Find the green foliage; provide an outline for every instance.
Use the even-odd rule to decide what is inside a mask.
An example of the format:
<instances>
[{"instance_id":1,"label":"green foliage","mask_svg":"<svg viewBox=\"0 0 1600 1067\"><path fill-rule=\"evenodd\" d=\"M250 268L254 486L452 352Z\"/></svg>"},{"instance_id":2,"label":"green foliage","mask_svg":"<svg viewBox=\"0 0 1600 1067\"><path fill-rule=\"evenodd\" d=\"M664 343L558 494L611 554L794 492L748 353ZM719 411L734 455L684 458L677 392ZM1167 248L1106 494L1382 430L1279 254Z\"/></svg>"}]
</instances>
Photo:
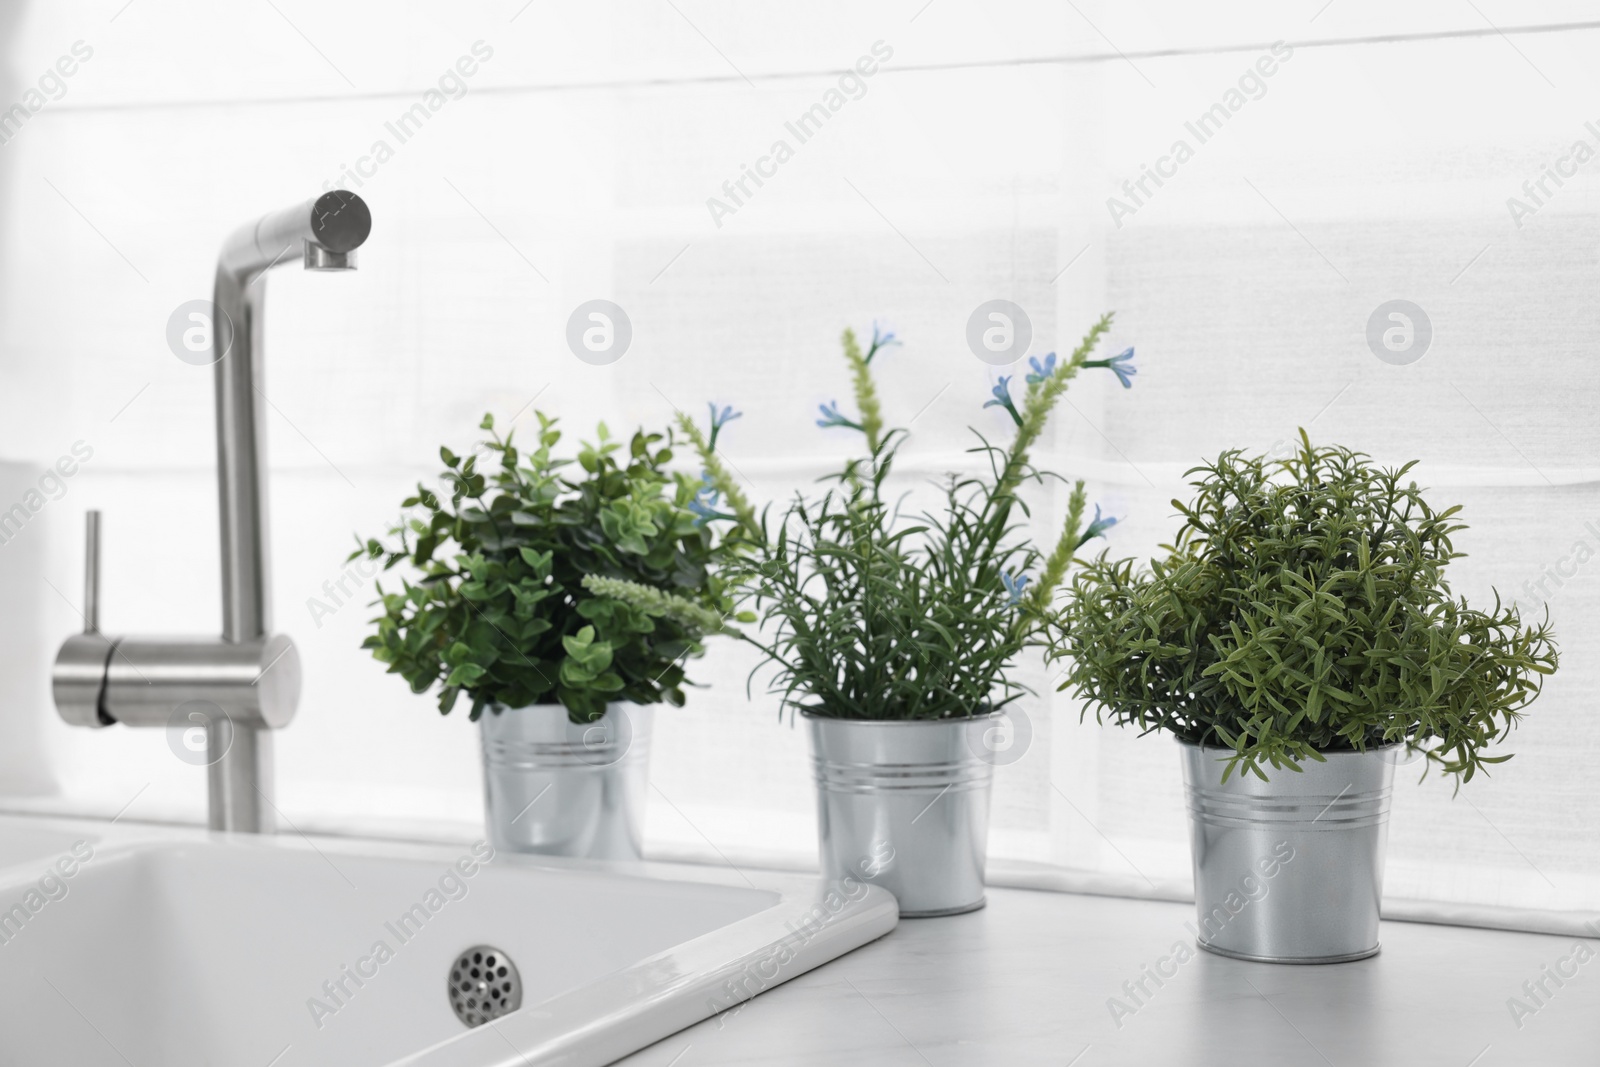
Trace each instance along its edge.
<instances>
[{"instance_id":1,"label":"green foliage","mask_svg":"<svg viewBox=\"0 0 1600 1067\"><path fill-rule=\"evenodd\" d=\"M771 689L782 694L782 706L837 718L887 720L963 718L1005 706L1027 691L1008 674L1020 650L1032 643L1071 554L1081 543L1082 489L1079 482L1062 538L1072 548L1048 563L1044 581L1022 596L1026 575L1042 558L1018 529L1028 510L1018 490L1051 474L1034 469L1028 456L1067 386L1110 325L1109 314L1095 325L1069 360L1057 370L1053 356L1027 390L1014 439L1003 447L982 439L972 451L989 460L986 476L952 475L942 482L942 508L919 516L903 516L884 490L906 430L885 428L870 364L894 340L876 335L865 354L849 329L841 340L860 416L850 420L826 405L819 425L860 432L868 454L849 461L820 495L798 494L775 523L753 509L705 436L683 415L679 423L701 456L708 490L726 500L735 523L728 536L743 552L729 563L728 578L772 628L770 644L741 633L777 666Z\"/></svg>"},{"instance_id":2,"label":"green foliage","mask_svg":"<svg viewBox=\"0 0 1600 1067\"><path fill-rule=\"evenodd\" d=\"M1435 512L1407 476L1414 462L1395 470L1375 468L1367 456L1339 447L1313 448L1303 430L1299 452L1282 460L1245 456L1237 449L1190 471L1197 496L1188 507L1174 501L1184 521L1166 556L1143 569L1102 556L1078 572L1051 634L1051 657L1071 660L1066 682L1104 719L1234 751L1230 765L1266 778L1262 764L1299 770L1297 762L1330 751L1361 750L1403 742L1422 750L1432 764L1466 782L1483 767L1511 757L1482 755L1484 748L1507 734L1558 662L1548 625L1524 627L1514 606L1482 612L1451 596L1444 568L1460 554L1451 545L1459 506Z\"/></svg>"},{"instance_id":3,"label":"green foliage","mask_svg":"<svg viewBox=\"0 0 1600 1067\"><path fill-rule=\"evenodd\" d=\"M575 461L553 456L561 435L554 420L538 412L540 429L530 452L495 432L491 415L479 425L490 437L466 458L441 447L443 496L421 485L402 504L407 514L384 541L369 538L350 556L383 559L386 571L404 562L412 572L395 592L378 586L382 610L363 646L420 694L438 684L440 713L448 713L465 692L475 721L490 702L513 707L560 702L576 723L596 720L610 701L683 704L684 660L701 652L699 639L707 630L663 613L647 611L585 586L584 577L632 583L719 618L733 608L714 569L726 550L687 509L700 484L664 468L672 459L672 434L636 432L624 447L601 423L596 443L582 445Z\"/></svg>"}]
</instances>

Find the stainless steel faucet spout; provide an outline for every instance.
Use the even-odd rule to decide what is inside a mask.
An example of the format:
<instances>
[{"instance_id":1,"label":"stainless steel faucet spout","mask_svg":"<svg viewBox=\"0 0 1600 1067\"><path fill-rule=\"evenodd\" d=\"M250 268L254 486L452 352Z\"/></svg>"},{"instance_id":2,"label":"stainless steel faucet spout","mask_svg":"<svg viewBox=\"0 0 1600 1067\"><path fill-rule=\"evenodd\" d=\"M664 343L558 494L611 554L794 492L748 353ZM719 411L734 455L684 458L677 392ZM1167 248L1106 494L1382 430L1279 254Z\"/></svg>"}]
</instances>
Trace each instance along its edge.
<instances>
[{"instance_id":1,"label":"stainless steel faucet spout","mask_svg":"<svg viewBox=\"0 0 1600 1067\"><path fill-rule=\"evenodd\" d=\"M223 330L213 330L214 345L231 344L227 351L215 353L216 419L222 555L223 639L243 641L267 634L270 626L265 488L261 462L265 453L261 353L265 284L258 277L270 268L314 256L344 257L352 269L354 253L371 232L371 215L365 203L352 192L336 190L236 229L224 244L218 259L214 296L218 319L225 315L232 324L231 337Z\"/></svg>"},{"instance_id":2,"label":"stainless steel faucet spout","mask_svg":"<svg viewBox=\"0 0 1600 1067\"><path fill-rule=\"evenodd\" d=\"M242 285L247 285L258 274L282 263L293 261L313 248L337 255L353 253L370 236L371 213L360 196L345 190L334 190L308 201L271 213L234 231L223 245L218 262L218 272L229 274Z\"/></svg>"}]
</instances>

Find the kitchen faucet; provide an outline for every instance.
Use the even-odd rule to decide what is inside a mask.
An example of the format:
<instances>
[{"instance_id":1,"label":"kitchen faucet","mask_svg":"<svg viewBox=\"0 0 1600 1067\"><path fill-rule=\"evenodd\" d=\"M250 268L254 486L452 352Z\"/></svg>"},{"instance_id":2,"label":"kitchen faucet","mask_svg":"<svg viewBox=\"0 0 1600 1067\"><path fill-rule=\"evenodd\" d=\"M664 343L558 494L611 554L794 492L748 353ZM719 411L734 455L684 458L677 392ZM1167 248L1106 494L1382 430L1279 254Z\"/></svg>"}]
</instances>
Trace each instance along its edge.
<instances>
[{"instance_id":1,"label":"kitchen faucet","mask_svg":"<svg viewBox=\"0 0 1600 1067\"><path fill-rule=\"evenodd\" d=\"M71 725L97 728L117 723L140 727L167 727L170 737L187 738L202 731L208 778L209 827L214 830L272 833L274 821L271 730L283 728L293 719L300 691L300 662L291 638L271 633L261 363L265 272L300 255L305 270L355 270L355 251L370 234L371 218L366 204L352 192L335 190L240 227L224 242L216 268L212 333L220 512L223 623L220 637L107 637L99 629L100 515L92 510L87 517L84 631L63 642L53 669L53 695L60 716Z\"/></svg>"}]
</instances>

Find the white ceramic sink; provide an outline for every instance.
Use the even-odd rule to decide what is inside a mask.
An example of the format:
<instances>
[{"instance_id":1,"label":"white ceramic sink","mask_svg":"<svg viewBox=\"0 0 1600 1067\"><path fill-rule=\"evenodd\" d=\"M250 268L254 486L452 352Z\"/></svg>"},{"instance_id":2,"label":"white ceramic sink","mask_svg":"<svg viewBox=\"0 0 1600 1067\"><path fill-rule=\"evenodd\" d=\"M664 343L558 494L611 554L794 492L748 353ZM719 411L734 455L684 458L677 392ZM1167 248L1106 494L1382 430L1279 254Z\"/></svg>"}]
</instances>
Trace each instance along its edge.
<instances>
[{"instance_id":1,"label":"white ceramic sink","mask_svg":"<svg viewBox=\"0 0 1600 1067\"><path fill-rule=\"evenodd\" d=\"M689 868L654 869L650 877L493 854L486 844L448 848L190 834L120 842L114 837L39 857L40 838L31 839L31 858L0 856L0 1064L291 1067L305 1065L451 1067L606 1064L893 929L898 909L887 892L857 883L827 887L804 879L761 890ZM459 951L478 944L496 945L516 963L525 984L521 1010L469 1030L448 1005L447 974Z\"/></svg>"},{"instance_id":2,"label":"white ceramic sink","mask_svg":"<svg viewBox=\"0 0 1600 1067\"><path fill-rule=\"evenodd\" d=\"M92 850L101 839L101 835L91 830L67 826L55 820L0 817L0 868L31 859L53 859L58 855L66 852L76 843L81 841Z\"/></svg>"}]
</instances>

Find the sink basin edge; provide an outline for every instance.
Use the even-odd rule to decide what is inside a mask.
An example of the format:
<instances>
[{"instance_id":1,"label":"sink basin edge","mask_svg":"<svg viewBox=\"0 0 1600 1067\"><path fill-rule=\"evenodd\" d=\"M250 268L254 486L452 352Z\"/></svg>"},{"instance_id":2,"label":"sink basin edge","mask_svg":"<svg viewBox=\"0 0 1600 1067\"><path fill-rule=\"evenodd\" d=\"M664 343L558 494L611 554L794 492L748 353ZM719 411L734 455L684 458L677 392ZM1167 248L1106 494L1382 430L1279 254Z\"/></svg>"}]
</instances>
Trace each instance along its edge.
<instances>
[{"instance_id":1,"label":"sink basin edge","mask_svg":"<svg viewBox=\"0 0 1600 1067\"><path fill-rule=\"evenodd\" d=\"M660 953L588 985L523 1009L388 1065L402 1067L602 1067L706 1019L727 1013L730 1019L748 999L887 934L899 923L898 901L884 889L858 882L847 885L818 882L814 895L785 893L771 908Z\"/></svg>"}]
</instances>

